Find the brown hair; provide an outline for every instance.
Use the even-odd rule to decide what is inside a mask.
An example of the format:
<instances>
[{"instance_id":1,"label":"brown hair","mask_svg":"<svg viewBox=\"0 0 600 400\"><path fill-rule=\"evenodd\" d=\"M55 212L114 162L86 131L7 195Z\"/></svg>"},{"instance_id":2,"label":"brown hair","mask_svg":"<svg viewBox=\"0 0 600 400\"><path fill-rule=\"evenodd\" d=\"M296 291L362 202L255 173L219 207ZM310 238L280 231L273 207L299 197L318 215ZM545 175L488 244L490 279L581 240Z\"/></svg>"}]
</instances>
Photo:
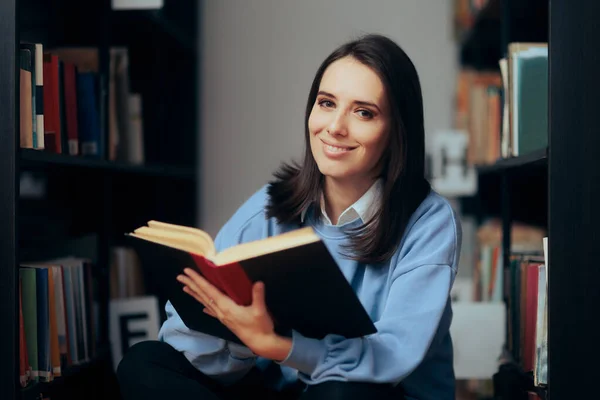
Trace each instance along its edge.
<instances>
[{"instance_id":1,"label":"brown hair","mask_svg":"<svg viewBox=\"0 0 600 400\"><path fill-rule=\"evenodd\" d=\"M423 108L422 96L418 74L412 62L407 55L396 43L384 36L371 34L349 42L334 50L319 67L311 87L306 107L305 120L305 143L304 162L300 165L294 162L290 164L284 163L274 175L276 179L269 183L268 192L270 200L267 206L267 216L276 218L279 223L299 223L303 211L312 205L318 218L321 214L319 205L322 191L323 176L319 170L311 150L309 140L308 120L315 101L323 74L330 64L344 57L352 57L377 73L385 88L390 106L391 120L390 142L384 155L384 163L381 175L384 182L382 205L374 217L359 228L351 231L348 257L366 263L375 263L387 261L396 251L410 217L430 191L430 185L425 176L425 148Z\"/></svg>"}]
</instances>

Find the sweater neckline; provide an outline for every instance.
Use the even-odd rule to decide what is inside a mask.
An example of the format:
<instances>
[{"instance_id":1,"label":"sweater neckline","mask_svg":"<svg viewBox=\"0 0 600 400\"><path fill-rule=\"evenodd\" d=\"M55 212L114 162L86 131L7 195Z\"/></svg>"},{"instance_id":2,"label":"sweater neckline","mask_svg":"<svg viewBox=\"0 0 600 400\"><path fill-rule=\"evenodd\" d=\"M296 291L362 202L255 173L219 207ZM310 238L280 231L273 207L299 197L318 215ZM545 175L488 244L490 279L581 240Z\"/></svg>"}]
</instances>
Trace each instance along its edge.
<instances>
[{"instance_id":1,"label":"sweater neckline","mask_svg":"<svg viewBox=\"0 0 600 400\"><path fill-rule=\"evenodd\" d=\"M314 210L311 209L307 212L306 219L307 224L311 226L315 231L325 238L336 239L346 239L349 234L348 230L355 230L359 228L364 224L361 218L359 216L353 220L343 224L335 226L326 224L315 216Z\"/></svg>"}]
</instances>

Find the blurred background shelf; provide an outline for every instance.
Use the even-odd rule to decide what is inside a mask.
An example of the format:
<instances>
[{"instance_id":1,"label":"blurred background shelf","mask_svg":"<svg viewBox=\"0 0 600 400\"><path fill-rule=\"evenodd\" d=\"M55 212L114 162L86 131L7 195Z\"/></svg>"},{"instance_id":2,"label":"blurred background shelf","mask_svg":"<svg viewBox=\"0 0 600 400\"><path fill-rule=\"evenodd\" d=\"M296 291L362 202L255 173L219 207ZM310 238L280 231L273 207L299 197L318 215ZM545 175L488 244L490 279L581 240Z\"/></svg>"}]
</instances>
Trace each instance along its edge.
<instances>
[{"instance_id":1,"label":"blurred background shelf","mask_svg":"<svg viewBox=\"0 0 600 400\"><path fill-rule=\"evenodd\" d=\"M547 156L548 152L547 147L534 152L521 156L502 159L491 165L482 165L476 167L479 174L501 173L507 171L517 171L521 174L524 169L538 169L542 173L547 172Z\"/></svg>"}]
</instances>

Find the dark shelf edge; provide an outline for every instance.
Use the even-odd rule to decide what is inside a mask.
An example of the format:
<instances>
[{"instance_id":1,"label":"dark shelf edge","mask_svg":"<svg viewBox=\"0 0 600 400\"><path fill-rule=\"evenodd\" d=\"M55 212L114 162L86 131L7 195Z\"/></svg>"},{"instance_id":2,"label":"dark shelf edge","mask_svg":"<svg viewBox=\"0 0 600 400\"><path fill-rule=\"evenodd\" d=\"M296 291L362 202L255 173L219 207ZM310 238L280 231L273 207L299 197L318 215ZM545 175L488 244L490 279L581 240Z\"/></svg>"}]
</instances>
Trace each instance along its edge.
<instances>
[{"instance_id":1,"label":"dark shelf edge","mask_svg":"<svg viewBox=\"0 0 600 400\"><path fill-rule=\"evenodd\" d=\"M51 166L73 167L86 168L92 170L104 170L108 172L119 173L124 173L149 176L188 179L194 179L196 174L193 168L171 166L149 165L137 165L91 158L80 156L72 156L64 154L56 154L38 150L28 149L20 149L19 154L21 170L25 170L29 167L46 165Z\"/></svg>"},{"instance_id":2,"label":"dark shelf edge","mask_svg":"<svg viewBox=\"0 0 600 400\"><path fill-rule=\"evenodd\" d=\"M98 351L96 356L87 361L72 365L66 368L60 377L58 377L49 382L37 382L31 383L26 387L20 389L20 400L37 400L40 398L40 394L50 391L54 387L59 386L72 379L76 379L83 374L90 373L90 370L93 371L95 367L103 363L109 363L111 354L110 349L106 346L102 346Z\"/></svg>"},{"instance_id":3,"label":"dark shelf edge","mask_svg":"<svg viewBox=\"0 0 600 400\"><path fill-rule=\"evenodd\" d=\"M66 380L74 379L78 376L87 372L95 366L101 363L108 362L108 355L107 350L103 350L97 356L86 362L70 366L66 368L62 376L56 378L49 382L37 382L31 383L26 387L20 389L20 400L38 400L41 394L50 390L54 387L63 384Z\"/></svg>"},{"instance_id":4,"label":"dark shelf edge","mask_svg":"<svg viewBox=\"0 0 600 400\"><path fill-rule=\"evenodd\" d=\"M485 165L475 166L479 174L483 174L499 172L510 169L524 167L531 165L535 165L543 163L547 163L547 158L548 152L547 147L521 156L513 157L499 160L495 163L490 165Z\"/></svg>"}]
</instances>

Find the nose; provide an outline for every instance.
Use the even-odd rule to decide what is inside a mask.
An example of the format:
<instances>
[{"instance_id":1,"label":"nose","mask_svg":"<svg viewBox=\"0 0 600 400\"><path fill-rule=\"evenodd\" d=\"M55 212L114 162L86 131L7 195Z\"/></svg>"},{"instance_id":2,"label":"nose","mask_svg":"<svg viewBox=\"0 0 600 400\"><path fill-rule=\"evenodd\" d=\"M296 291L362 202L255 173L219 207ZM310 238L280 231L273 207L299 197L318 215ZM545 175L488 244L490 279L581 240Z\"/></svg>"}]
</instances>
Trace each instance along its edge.
<instances>
[{"instance_id":1,"label":"nose","mask_svg":"<svg viewBox=\"0 0 600 400\"><path fill-rule=\"evenodd\" d=\"M340 111L331 114L332 118L327 128L328 133L333 136L347 136L348 133L344 113Z\"/></svg>"}]
</instances>

